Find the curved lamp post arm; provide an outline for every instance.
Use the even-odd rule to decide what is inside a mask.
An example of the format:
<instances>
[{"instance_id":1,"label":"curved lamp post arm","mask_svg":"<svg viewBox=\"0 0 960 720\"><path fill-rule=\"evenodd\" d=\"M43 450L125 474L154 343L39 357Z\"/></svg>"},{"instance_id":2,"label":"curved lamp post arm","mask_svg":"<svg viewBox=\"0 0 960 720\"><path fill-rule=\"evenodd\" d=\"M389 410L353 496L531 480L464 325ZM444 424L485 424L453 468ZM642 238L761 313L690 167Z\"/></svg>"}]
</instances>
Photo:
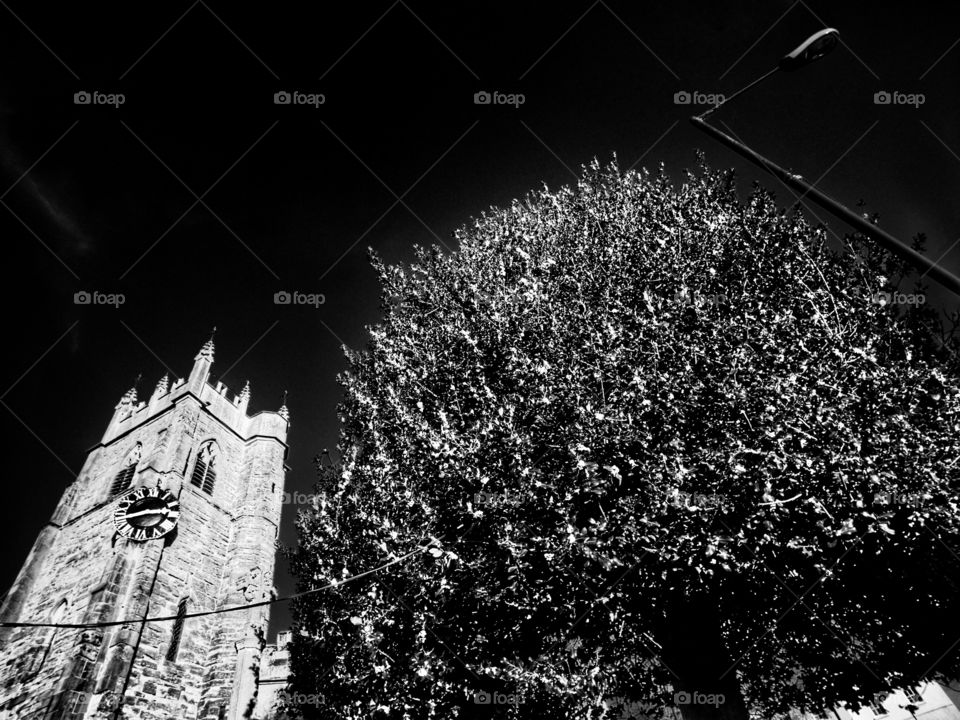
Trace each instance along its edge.
<instances>
[{"instance_id":1,"label":"curved lamp post arm","mask_svg":"<svg viewBox=\"0 0 960 720\"><path fill-rule=\"evenodd\" d=\"M777 66L728 97L723 98L720 102L699 116L703 118L718 110L720 107L764 81L778 71L791 72L815 61L829 53L836 45L839 40L839 31L833 28L826 28L812 35L780 60Z\"/></svg>"}]
</instances>

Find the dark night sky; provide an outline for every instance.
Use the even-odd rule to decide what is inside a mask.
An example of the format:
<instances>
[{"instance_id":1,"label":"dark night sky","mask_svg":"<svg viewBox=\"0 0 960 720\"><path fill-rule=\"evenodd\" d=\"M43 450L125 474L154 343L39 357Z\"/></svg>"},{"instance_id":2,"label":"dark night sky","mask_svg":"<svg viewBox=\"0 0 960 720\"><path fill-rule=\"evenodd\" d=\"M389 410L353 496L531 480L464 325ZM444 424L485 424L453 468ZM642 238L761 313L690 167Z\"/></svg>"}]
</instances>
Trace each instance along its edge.
<instances>
[{"instance_id":1,"label":"dark night sky","mask_svg":"<svg viewBox=\"0 0 960 720\"><path fill-rule=\"evenodd\" d=\"M183 377L212 326L218 326L215 372L235 393L250 378L253 410L276 409L286 388L292 417L288 490L308 492L314 480L312 456L337 442L341 343L362 348L366 325L377 322L379 291L365 251L372 246L391 262L409 260L413 244L447 243L453 230L491 206L502 205L545 183L554 188L571 182L580 165L617 154L622 167L666 165L672 176L693 165L699 147L714 166L739 168L743 190L762 175L686 123L692 107L673 103L678 90L729 93L765 71L806 36L826 25L839 28L844 42L831 56L795 74L777 76L716 116L745 141L850 205L863 198L891 232L905 238L925 231L931 257L960 272L960 128L956 78L960 75L960 28L931 3L744 2L740 3L485 3L363 2L348 10L205 2L111 7L90 3L52 4L0 1L0 188L6 361L0 386L6 473L0 582L7 588L60 495L100 437L119 397L142 372L141 394L148 394L167 365ZM277 306L272 296L281 289L326 295L320 308ZM126 302L120 309L74 305L74 292L124 293ZM473 104L480 90L525 94L520 108ZM325 94L321 107L274 105L279 90ZM73 104L74 92L124 93L120 108ZM920 107L874 104L879 90L925 94ZM292 544L294 507L286 506L281 538ZM283 594L293 587L281 566L277 583ZM764 177L786 206L791 193ZM930 299L942 304L948 297L934 287Z\"/></svg>"}]
</instances>

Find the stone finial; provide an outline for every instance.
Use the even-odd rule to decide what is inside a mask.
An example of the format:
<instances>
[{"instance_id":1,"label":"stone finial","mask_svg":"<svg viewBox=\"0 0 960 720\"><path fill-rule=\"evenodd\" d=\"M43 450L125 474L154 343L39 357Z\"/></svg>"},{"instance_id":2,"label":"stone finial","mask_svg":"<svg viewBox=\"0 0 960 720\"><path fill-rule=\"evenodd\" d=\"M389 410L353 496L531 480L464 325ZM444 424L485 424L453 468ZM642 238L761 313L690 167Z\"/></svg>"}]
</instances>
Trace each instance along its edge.
<instances>
[{"instance_id":1,"label":"stone finial","mask_svg":"<svg viewBox=\"0 0 960 720\"><path fill-rule=\"evenodd\" d=\"M124 393L115 409L118 409L122 407L135 407L139 401L138 392L137 390L140 380L139 374L133 386Z\"/></svg>"},{"instance_id":2,"label":"stone finial","mask_svg":"<svg viewBox=\"0 0 960 720\"><path fill-rule=\"evenodd\" d=\"M162 378L158 382L156 386L153 394L156 398L166 394L169 390L169 374L164 374Z\"/></svg>"},{"instance_id":3,"label":"stone finial","mask_svg":"<svg viewBox=\"0 0 960 720\"><path fill-rule=\"evenodd\" d=\"M250 382L247 380L244 386L239 395L239 404L246 404L249 402L251 394Z\"/></svg>"},{"instance_id":4,"label":"stone finial","mask_svg":"<svg viewBox=\"0 0 960 720\"><path fill-rule=\"evenodd\" d=\"M214 338L212 332L210 337L202 347L194 359L194 364L189 377L189 387L198 394L202 391L203 386L208 382L211 368L214 361Z\"/></svg>"},{"instance_id":5,"label":"stone finial","mask_svg":"<svg viewBox=\"0 0 960 720\"><path fill-rule=\"evenodd\" d=\"M194 359L196 360L205 359L212 364L214 361L214 336L216 331L216 327L214 327L210 337L202 347L198 354Z\"/></svg>"},{"instance_id":6,"label":"stone finial","mask_svg":"<svg viewBox=\"0 0 960 720\"><path fill-rule=\"evenodd\" d=\"M277 412L282 418L288 422L290 416L289 411L286 404L287 396L287 392L288 391L284 390L282 404L280 408Z\"/></svg>"}]
</instances>

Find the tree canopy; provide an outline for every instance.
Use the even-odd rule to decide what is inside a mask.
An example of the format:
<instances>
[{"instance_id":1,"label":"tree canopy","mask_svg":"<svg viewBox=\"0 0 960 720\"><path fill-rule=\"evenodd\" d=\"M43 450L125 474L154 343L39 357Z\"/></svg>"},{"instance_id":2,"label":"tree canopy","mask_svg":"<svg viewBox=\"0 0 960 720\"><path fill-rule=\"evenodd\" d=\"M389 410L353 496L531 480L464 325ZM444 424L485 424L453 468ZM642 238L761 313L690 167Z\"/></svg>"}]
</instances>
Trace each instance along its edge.
<instances>
[{"instance_id":1,"label":"tree canopy","mask_svg":"<svg viewBox=\"0 0 960 720\"><path fill-rule=\"evenodd\" d=\"M492 209L457 232L458 250L421 249L410 266L373 261L382 285L382 323L370 329L369 348L348 352L339 463L322 467L315 504L300 516L293 568L302 589L344 579L429 543L425 552L378 573L298 601L295 607L294 688L320 699L299 709L307 717L356 718L658 718L677 705L685 718L783 715L792 707L815 713L934 677L957 677L960 571L958 509L960 404L955 343L922 300L923 287L900 289L908 269L858 235L838 240L780 207L762 187L741 200L732 174L702 166L675 183L664 172L622 171L614 164L589 166L576 186L542 190L503 209Z\"/></svg>"}]
</instances>

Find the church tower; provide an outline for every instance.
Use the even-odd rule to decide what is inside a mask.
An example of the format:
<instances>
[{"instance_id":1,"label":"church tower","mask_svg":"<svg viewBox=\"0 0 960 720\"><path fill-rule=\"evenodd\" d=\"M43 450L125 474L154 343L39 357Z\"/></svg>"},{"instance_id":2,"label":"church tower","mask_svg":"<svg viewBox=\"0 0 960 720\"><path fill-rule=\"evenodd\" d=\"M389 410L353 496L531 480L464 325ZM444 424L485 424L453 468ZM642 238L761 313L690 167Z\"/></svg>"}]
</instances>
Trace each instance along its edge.
<instances>
[{"instance_id":1,"label":"church tower","mask_svg":"<svg viewBox=\"0 0 960 720\"><path fill-rule=\"evenodd\" d=\"M208 383L215 350L212 338L200 350L187 380L162 378L148 399L139 400L136 387L123 394L100 442L90 450L79 476L65 491L50 521L42 528L16 580L0 608L0 622L91 626L74 628L8 627L0 629L0 717L36 720L117 720L122 717L149 720L241 720L256 703L257 669L267 630L269 606L190 617L191 613L215 611L270 599L284 484L288 409L248 415L249 383L232 399L222 383ZM173 619L145 622L144 618L169 617Z\"/></svg>"}]
</instances>

